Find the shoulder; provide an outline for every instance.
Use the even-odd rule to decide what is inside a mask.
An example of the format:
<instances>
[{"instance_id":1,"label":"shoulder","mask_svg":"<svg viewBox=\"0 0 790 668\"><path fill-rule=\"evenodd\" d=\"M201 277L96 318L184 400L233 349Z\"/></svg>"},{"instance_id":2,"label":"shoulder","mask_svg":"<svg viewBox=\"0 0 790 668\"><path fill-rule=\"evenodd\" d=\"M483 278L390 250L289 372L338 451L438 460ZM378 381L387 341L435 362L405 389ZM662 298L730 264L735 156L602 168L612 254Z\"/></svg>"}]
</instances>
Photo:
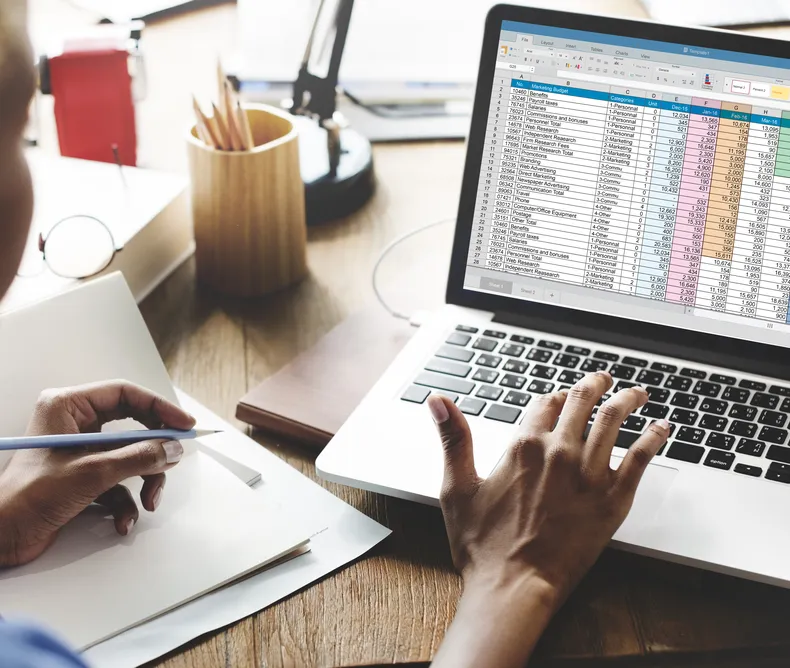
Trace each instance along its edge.
<instances>
[{"instance_id":1,"label":"shoulder","mask_svg":"<svg viewBox=\"0 0 790 668\"><path fill-rule=\"evenodd\" d=\"M28 105L35 83L34 61L27 34L27 16L25 0L0 0L0 122L17 124L25 119Z\"/></svg>"}]
</instances>

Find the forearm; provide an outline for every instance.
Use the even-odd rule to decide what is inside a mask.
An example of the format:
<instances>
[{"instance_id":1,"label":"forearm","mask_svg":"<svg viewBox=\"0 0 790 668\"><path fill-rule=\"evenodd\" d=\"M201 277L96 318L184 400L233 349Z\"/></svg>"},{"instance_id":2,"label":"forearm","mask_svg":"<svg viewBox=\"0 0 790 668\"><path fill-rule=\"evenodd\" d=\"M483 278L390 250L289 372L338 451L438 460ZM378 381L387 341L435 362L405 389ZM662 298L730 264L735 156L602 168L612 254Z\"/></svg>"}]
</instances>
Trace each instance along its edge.
<instances>
[{"instance_id":1,"label":"forearm","mask_svg":"<svg viewBox=\"0 0 790 668\"><path fill-rule=\"evenodd\" d=\"M518 580L506 582L480 579L468 582L459 604L456 616L433 663L434 668L494 667L499 668L521 668L526 664L542 634L561 602L560 597L554 589L539 579L531 576L524 576Z\"/></svg>"}]
</instances>

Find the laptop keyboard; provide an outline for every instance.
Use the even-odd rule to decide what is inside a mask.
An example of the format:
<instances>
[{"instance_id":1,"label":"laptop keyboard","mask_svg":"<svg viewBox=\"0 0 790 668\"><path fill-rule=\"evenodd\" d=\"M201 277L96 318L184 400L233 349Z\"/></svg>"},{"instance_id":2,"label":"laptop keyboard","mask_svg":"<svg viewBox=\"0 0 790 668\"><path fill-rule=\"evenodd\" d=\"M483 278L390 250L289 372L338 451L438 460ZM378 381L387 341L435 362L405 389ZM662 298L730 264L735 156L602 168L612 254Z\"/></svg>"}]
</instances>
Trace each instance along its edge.
<instances>
[{"instance_id":1,"label":"laptop keyboard","mask_svg":"<svg viewBox=\"0 0 790 668\"><path fill-rule=\"evenodd\" d=\"M666 417L672 425L671 437L658 455L684 462L790 484L790 452L788 416L790 412L790 387L743 378L735 374L710 373L692 365L654 361L647 356L626 355L534 336L510 333L501 329L481 329L458 324L401 395L403 401L422 405L431 393L441 394L453 400L468 417L514 424L522 417L525 408L534 396L568 388L588 373L604 370L614 378L613 392L637 385L645 387L650 401L623 423L616 446L628 448L652 421ZM606 394L599 405L612 395Z\"/></svg>"}]
</instances>

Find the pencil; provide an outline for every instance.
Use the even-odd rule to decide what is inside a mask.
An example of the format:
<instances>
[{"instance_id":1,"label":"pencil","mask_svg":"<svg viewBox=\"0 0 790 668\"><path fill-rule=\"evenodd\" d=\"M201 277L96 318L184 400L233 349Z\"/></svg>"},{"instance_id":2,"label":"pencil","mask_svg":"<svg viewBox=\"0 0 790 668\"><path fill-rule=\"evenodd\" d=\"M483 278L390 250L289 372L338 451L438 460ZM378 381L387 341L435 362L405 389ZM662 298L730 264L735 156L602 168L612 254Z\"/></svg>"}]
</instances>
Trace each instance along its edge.
<instances>
[{"instance_id":1,"label":"pencil","mask_svg":"<svg viewBox=\"0 0 790 668\"><path fill-rule=\"evenodd\" d=\"M234 150L244 150L245 148L241 133L238 124L238 119L235 113L234 96L229 82L226 79L224 87L225 92L223 97L225 117L232 144Z\"/></svg>"},{"instance_id":2,"label":"pencil","mask_svg":"<svg viewBox=\"0 0 790 668\"><path fill-rule=\"evenodd\" d=\"M201 127L204 134L211 142L207 144L212 148L219 149L221 148L219 138L212 125L201 109L195 97L193 95L193 106L195 113L198 127Z\"/></svg>"},{"instance_id":3,"label":"pencil","mask_svg":"<svg viewBox=\"0 0 790 668\"><path fill-rule=\"evenodd\" d=\"M256 147L249 122L249 118L238 100L236 102L236 112L246 150L251 150Z\"/></svg>"},{"instance_id":4,"label":"pencil","mask_svg":"<svg viewBox=\"0 0 790 668\"><path fill-rule=\"evenodd\" d=\"M218 133L222 147L226 150L232 150L232 144L228 130L227 125L226 125L221 113L217 107L216 104L212 103L214 125L218 132Z\"/></svg>"},{"instance_id":5,"label":"pencil","mask_svg":"<svg viewBox=\"0 0 790 668\"><path fill-rule=\"evenodd\" d=\"M103 447L114 446L118 447L149 440L187 440L215 434L220 432L216 430L189 430L159 429L157 430L136 430L117 432L106 432L71 434L64 434L24 437L0 438L0 451L11 450L52 448L81 447Z\"/></svg>"}]
</instances>

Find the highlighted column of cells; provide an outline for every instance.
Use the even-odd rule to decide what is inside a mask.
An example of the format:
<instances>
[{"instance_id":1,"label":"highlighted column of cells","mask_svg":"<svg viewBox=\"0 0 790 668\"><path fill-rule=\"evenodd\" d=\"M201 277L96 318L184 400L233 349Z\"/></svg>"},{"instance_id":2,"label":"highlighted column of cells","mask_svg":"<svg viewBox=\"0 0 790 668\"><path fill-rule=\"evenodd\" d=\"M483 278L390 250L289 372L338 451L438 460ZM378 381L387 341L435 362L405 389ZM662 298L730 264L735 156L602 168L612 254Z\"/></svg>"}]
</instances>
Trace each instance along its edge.
<instances>
[{"instance_id":1,"label":"highlighted column of cells","mask_svg":"<svg viewBox=\"0 0 790 668\"><path fill-rule=\"evenodd\" d=\"M677 218L673 240L667 295L667 301L694 306L696 301L708 207L714 163L721 105L719 101L693 98L686 144Z\"/></svg>"},{"instance_id":2,"label":"highlighted column of cells","mask_svg":"<svg viewBox=\"0 0 790 668\"><path fill-rule=\"evenodd\" d=\"M751 112L751 106L738 103L721 102L721 107L709 202L705 226L699 285L696 302L697 307L718 311L725 311L729 284L731 274L735 235L742 186Z\"/></svg>"}]
</instances>

